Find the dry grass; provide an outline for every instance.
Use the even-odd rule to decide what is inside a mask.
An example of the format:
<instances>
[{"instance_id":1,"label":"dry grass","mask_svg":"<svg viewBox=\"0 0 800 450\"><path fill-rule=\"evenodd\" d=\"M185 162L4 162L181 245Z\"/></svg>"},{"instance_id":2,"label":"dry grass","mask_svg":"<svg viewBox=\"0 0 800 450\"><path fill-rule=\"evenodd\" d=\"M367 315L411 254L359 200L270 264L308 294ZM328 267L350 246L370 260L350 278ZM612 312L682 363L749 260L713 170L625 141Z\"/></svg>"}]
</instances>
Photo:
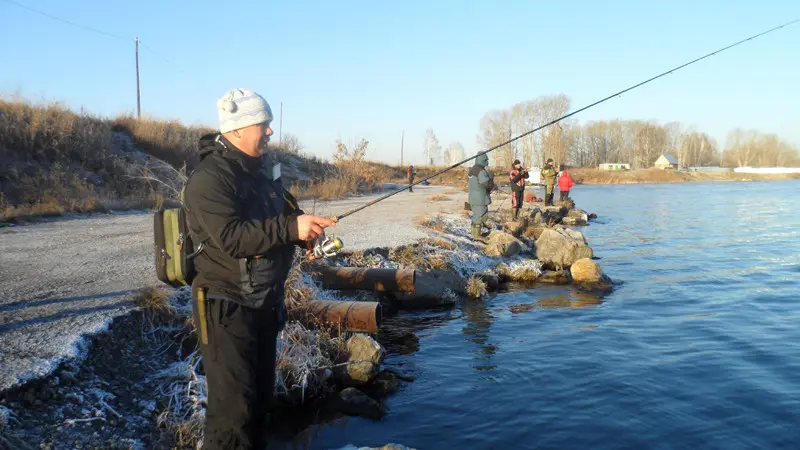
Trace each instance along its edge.
<instances>
[{"instance_id":1,"label":"dry grass","mask_svg":"<svg viewBox=\"0 0 800 450\"><path fill-rule=\"evenodd\" d=\"M296 405L328 392L329 385L326 380L332 375L332 368L342 353L345 334L333 329L321 326L311 329L296 321L290 319L278 339L277 350L275 392L278 398L285 403ZM171 432L180 448L193 448L203 437L207 393L205 377L198 372L202 354L196 346L194 351L184 359L159 372L156 376L164 382L158 394L168 399L168 407L159 414L158 424ZM174 320L187 320L192 315L191 288L185 287L169 292L166 299L161 289L144 289L137 297L137 305L157 311L175 311ZM287 296L296 301L313 298L331 299L329 294L319 290L302 271L299 265L295 264L287 284ZM196 333L192 326L190 334ZM161 324L159 328L164 329L165 325Z\"/></svg>"},{"instance_id":2,"label":"dry grass","mask_svg":"<svg viewBox=\"0 0 800 450\"><path fill-rule=\"evenodd\" d=\"M68 212L92 212L131 207L149 207L165 202L166 194L160 187L140 177L142 170L147 170L147 155L121 151L119 140L115 140L113 121L85 114L77 114L57 103L36 105L17 99L10 101L0 98L0 158L3 162L0 169L0 220L7 221L39 216L58 215Z\"/></svg>"},{"instance_id":3,"label":"dry grass","mask_svg":"<svg viewBox=\"0 0 800 450\"><path fill-rule=\"evenodd\" d=\"M446 223L442 220L440 215L436 214L437 215L427 215L422 217L417 220L417 223L422 226L439 232L445 232L446 228Z\"/></svg>"},{"instance_id":4,"label":"dry grass","mask_svg":"<svg viewBox=\"0 0 800 450\"><path fill-rule=\"evenodd\" d=\"M186 126L177 120L158 120L151 118L143 118L139 121L133 115L124 115L116 117L112 122L112 131L126 132L134 138L139 149L146 153L166 162L175 167L180 167L186 164L193 167L198 150L198 140L205 134L214 132L213 128Z\"/></svg>"},{"instance_id":5,"label":"dry grass","mask_svg":"<svg viewBox=\"0 0 800 450\"><path fill-rule=\"evenodd\" d=\"M0 99L0 221L21 220L31 217L59 215L70 212L92 212L134 208L157 208L169 204L174 204L186 173L196 164L199 137L214 130L208 128L186 126L175 120L137 119L130 115L108 118L73 112L63 105L55 103L37 105L19 98ZM385 165L365 163L355 171L333 165L316 158L286 153L272 146L266 157L281 162L287 170L288 185L297 198L315 197L324 200L341 198L353 193L372 192L394 177L396 171Z\"/></svg>"},{"instance_id":6,"label":"dry grass","mask_svg":"<svg viewBox=\"0 0 800 450\"><path fill-rule=\"evenodd\" d=\"M381 189L385 179L367 178L368 175L349 174L341 172L323 179L313 180L306 183L295 183L290 188L290 193L298 199L306 199L313 198L322 201L327 201L340 199L356 193L370 193Z\"/></svg>"},{"instance_id":7,"label":"dry grass","mask_svg":"<svg viewBox=\"0 0 800 450\"><path fill-rule=\"evenodd\" d=\"M436 195L430 196L428 199L429 202L438 202L447 201L451 200L451 198L445 195L437 194Z\"/></svg>"},{"instance_id":8,"label":"dry grass","mask_svg":"<svg viewBox=\"0 0 800 450\"><path fill-rule=\"evenodd\" d=\"M481 277L477 276L473 276L468 279L467 286L467 292L471 297L476 298L482 298L488 294L487 284Z\"/></svg>"},{"instance_id":9,"label":"dry grass","mask_svg":"<svg viewBox=\"0 0 800 450\"><path fill-rule=\"evenodd\" d=\"M168 316L175 316L177 312L175 306L169 301L174 292L169 290L151 286L139 290L136 295L134 300L136 307L152 313Z\"/></svg>"},{"instance_id":10,"label":"dry grass","mask_svg":"<svg viewBox=\"0 0 800 450\"><path fill-rule=\"evenodd\" d=\"M442 238L425 238L420 241L420 243L452 251L457 249L457 245L453 242L449 240Z\"/></svg>"}]
</instances>

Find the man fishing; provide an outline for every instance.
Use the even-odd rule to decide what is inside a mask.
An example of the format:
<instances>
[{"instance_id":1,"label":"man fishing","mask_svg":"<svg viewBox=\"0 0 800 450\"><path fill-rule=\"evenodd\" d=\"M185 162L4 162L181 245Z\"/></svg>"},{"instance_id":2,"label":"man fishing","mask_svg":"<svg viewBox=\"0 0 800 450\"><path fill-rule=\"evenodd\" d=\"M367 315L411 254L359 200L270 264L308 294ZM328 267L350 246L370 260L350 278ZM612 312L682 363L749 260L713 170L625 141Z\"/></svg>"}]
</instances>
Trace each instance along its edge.
<instances>
[{"instance_id":1,"label":"man fishing","mask_svg":"<svg viewBox=\"0 0 800 450\"><path fill-rule=\"evenodd\" d=\"M413 165L410 165L407 170L407 176L409 183L409 192L413 192L413 186L410 186L413 184L416 174L416 172Z\"/></svg>"},{"instance_id":2,"label":"man fishing","mask_svg":"<svg viewBox=\"0 0 800 450\"><path fill-rule=\"evenodd\" d=\"M555 186L558 173L554 167L554 162L552 158L549 158L546 163L544 168L540 171L545 185L545 206L553 206L554 186Z\"/></svg>"},{"instance_id":3,"label":"man fishing","mask_svg":"<svg viewBox=\"0 0 800 450\"><path fill-rule=\"evenodd\" d=\"M525 188L525 180L529 178L528 170L522 168L521 163L518 159L513 162L509 175L512 198L512 213L514 221L518 220L520 211L522 207Z\"/></svg>"},{"instance_id":4,"label":"man fishing","mask_svg":"<svg viewBox=\"0 0 800 450\"><path fill-rule=\"evenodd\" d=\"M488 207L491 203L491 198L490 193L494 186L494 181L492 176L487 169L489 161L487 154L483 153L475 158L475 163L468 173L468 199L472 213L471 230L471 236L474 241L487 242L481 235L482 226L487 226L488 212Z\"/></svg>"},{"instance_id":5,"label":"man fishing","mask_svg":"<svg viewBox=\"0 0 800 450\"><path fill-rule=\"evenodd\" d=\"M284 287L297 245L310 253L316 238L324 233L323 229L335 225L335 220L305 214L281 184L279 170L264 163L262 156L273 131L270 127L273 116L269 104L256 92L246 89L232 89L218 100L219 132L205 135L200 139L199 163L186 184L184 200L191 237L195 243L203 243L204 249L195 259L197 274L192 285L195 323L199 333L208 393L203 449L252 449L266 447L266 417L272 402L275 378L276 339L286 319Z\"/></svg>"}]
</instances>

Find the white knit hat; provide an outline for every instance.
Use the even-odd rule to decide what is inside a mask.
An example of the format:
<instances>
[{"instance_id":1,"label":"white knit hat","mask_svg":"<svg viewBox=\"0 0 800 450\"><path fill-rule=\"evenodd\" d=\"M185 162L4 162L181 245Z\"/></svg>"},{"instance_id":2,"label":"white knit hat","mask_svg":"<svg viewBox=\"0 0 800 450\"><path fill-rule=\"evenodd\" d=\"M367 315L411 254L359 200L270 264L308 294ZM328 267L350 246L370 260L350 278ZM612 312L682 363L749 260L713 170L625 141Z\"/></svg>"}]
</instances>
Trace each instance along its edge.
<instances>
[{"instance_id":1,"label":"white knit hat","mask_svg":"<svg viewBox=\"0 0 800 450\"><path fill-rule=\"evenodd\" d=\"M226 133L230 131L239 129L265 122L271 122L274 118L270 107L266 100L254 91L242 88L230 90L220 98L217 102L219 125L219 129L221 133Z\"/></svg>"}]
</instances>

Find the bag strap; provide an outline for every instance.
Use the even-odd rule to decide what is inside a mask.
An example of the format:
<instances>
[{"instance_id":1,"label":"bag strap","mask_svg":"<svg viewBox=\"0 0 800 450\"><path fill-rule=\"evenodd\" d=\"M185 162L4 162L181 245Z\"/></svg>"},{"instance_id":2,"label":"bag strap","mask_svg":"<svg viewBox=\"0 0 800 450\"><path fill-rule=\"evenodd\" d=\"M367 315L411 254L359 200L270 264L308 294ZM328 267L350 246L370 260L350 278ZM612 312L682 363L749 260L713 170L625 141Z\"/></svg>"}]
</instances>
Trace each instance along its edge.
<instances>
[{"instance_id":1,"label":"bag strap","mask_svg":"<svg viewBox=\"0 0 800 450\"><path fill-rule=\"evenodd\" d=\"M190 211L185 201L185 189L189 179L194 172L193 170L187 178L187 182L182 186L179 195L179 201L181 206L185 211L184 218L187 225L187 232L191 238L193 243L196 242L200 242L196 249L191 253L186 255L186 259L193 259L201 253L203 252L205 245L205 240L200 239L193 233L189 217L189 213Z\"/></svg>"}]
</instances>

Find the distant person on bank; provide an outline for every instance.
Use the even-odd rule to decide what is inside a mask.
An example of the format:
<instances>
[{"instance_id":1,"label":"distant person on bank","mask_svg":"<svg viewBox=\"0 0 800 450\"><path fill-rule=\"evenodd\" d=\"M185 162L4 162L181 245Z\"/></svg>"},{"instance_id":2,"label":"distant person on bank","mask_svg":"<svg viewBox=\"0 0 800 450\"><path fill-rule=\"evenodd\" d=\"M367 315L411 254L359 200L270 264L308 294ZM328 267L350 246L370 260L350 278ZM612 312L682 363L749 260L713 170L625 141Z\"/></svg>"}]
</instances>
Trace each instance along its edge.
<instances>
[{"instance_id":1,"label":"distant person on bank","mask_svg":"<svg viewBox=\"0 0 800 450\"><path fill-rule=\"evenodd\" d=\"M554 185L555 186L558 173L554 166L554 162L552 158L549 158L541 172L542 177L545 185L545 199L544 197L545 206L553 206Z\"/></svg>"},{"instance_id":2,"label":"distant person on bank","mask_svg":"<svg viewBox=\"0 0 800 450\"><path fill-rule=\"evenodd\" d=\"M560 191L560 201L565 201L569 200L569 192L574 183L572 179L569 175L568 171L564 170L559 178L558 183Z\"/></svg>"},{"instance_id":3,"label":"distant person on bank","mask_svg":"<svg viewBox=\"0 0 800 450\"><path fill-rule=\"evenodd\" d=\"M471 236L474 241L487 242L481 235L482 226L487 226L488 212L488 207L491 203L491 198L490 194L494 186L493 176L489 172L487 168L489 163L488 156L484 153L476 157L474 166L469 170L468 177L468 201L472 212L471 231Z\"/></svg>"},{"instance_id":4,"label":"distant person on bank","mask_svg":"<svg viewBox=\"0 0 800 450\"><path fill-rule=\"evenodd\" d=\"M530 178L527 170L523 168L519 160L515 160L509 173L510 184L512 197L512 210L513 220L518 220L519 214L523 203L526 179Z\"/></svg>"}]
</instances>

